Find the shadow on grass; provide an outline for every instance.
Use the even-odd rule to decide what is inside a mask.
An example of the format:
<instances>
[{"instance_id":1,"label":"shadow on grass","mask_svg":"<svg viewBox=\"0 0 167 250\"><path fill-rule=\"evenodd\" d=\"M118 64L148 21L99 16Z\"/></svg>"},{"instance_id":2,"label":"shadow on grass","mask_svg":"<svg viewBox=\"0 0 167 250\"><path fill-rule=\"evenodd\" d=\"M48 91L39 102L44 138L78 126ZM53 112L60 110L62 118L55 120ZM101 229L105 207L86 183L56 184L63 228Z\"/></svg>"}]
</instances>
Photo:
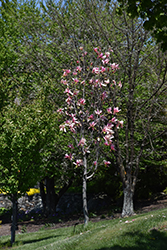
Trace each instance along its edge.
<instances>
[{"instance_id":1,"label":"shadow on grass","mask_svg":"<svg viewBox=\"0 0 167 250\"><path fill-rule=\"evenodd\" d=\"M30 240L32 239L28 240L16 240L14 244L14 246L18 246L28 244L34 243L50 239L60 237L63 235L56 235L54 236L43 237L39 239ZM0 249L6 249L7 247L11 247L11 241L9 240L5 241L7 242L1 243L0 241Z\"/></svg>"},{"instance_id":2,"label":"shadow on grass","mask_svg":"<svg viewBox=\"0 0 167 250\"><path fill-rule=\"evenodd\" d=\"M99 250L167 250L167 233L153 229L148 234L144 234L139 232L127 233L122 236L125 237L124 242L125 242L126 237L128 238L128 242L130 243L130 238L132 238L132 243L133 242L134 242L133 246L129 246L129 245L133 245L127 243L127 246L121 246L121 242L120 241L120 245L115 245L111 247L106 247L98 249ZM136 240L133 239L134 238L136 238Z\"/></svg>"},{"instance_id":3,"label":"shadow on grass","mask_svg":"<svg viewBox=\"0 0 167 250\"><path fill-rule=\"evenodd\" d=\"M45 237L38 239L30 240L32 239L28 240L22 240L22 243L25 244L29 244L37 242L46 240L54 238L60 237L63 235L58 235L54 236L51 236Z\"/></svg>"}]
</instances>

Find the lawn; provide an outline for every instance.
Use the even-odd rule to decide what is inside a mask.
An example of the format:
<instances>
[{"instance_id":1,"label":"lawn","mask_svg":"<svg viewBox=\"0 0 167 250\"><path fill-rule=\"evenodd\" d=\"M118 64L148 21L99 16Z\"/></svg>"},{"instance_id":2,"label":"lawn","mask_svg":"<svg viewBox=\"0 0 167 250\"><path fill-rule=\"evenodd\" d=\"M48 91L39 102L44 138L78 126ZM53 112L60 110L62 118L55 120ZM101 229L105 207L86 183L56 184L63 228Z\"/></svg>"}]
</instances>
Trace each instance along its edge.
<instances>
[{"instance_id":1,"label":"lawn","mask_svg":"<svg viewBox=\"0 0 167 250\"><path fill-rule=\"evenodd\" d=\"M84 229L83 225L78 225L74 228L75 227L68 227L60 228L52 230L40 230L34 233L24 233L16 235L16 241L12 248L12 249L23 250L83 250L145 250L149 249L152 250L167 250L167 209L162 209L147 213L138 215L132 217L120 219L103 220L94 223L90 222L88 226ZM0 249L4 249L5 245L6 247L10 241L10 236L2 236L0 239Z\"/></svg>"}]
</instances>

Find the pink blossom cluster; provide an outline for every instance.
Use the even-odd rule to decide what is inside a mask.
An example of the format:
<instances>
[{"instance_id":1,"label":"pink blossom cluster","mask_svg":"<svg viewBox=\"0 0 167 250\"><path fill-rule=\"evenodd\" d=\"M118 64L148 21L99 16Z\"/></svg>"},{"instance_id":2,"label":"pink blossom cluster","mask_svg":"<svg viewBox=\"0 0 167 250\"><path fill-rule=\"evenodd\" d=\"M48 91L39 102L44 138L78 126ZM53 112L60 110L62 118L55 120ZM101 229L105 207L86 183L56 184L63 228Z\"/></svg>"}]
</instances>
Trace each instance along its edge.
<instances>
[{"instance_id":1,"label":"pink blossom cluster","mask_svg":"<svg viewBox=\"0 0 167 250\"><path fill-rule=\"evenodd\" d=\"M72 70L68 69L64 70L61 83L67 87L63 92L67 95L65 107L57 109L57 112L66 117L66 121L59 126L61 131L66 132L70 130L78 140L76 147L82 149L89 154L89 134L93 135L94 131L95 132L102 136L94 139L95 147L97 142L104 142L104 145L109 146L111 150L115 150L113 139L114 139L114 128L123 128L123 121L118 121L117 116L120 111L118 107L111 106L107 107L105 103L110 103L110 96L111 87L123 87L120 80L117 85L115 78L114 80L110 79L119 68L118 64L110 62L110 52L114 52L111 49L103 54L100 47L93 49L97 55L97 60L100 60L100 65L96 66L91 62L90 66L86 69L90 71L90 78L84 77L89 74L85 72L82 63L84 59L76 61L77 66ZM80 159L75 159L72 153L65 155L65 158L71 160L76 167L82 166L84 162ZM80 49L84 58L87 54L82 46ZM105 166L112 164L108 161L104 161ZM70 143L69 149L74 150L74 146ZM85 134L82 133L87 128Z\"/></svg>"},{"instance_id":2,"label":"pink blossom cluster","mask_svg":"<svg viewBox=\"0 0 167 250\"><path fill-rule=\"evenodd\" d=\"M101 72L110 71L110 70L114 73L119 69L119 65L115 63L110 63L110 58L109 60L110 52L105 52L105 53L104 55L101 51L101 48L100 47L96 48L98 47L94 48L94 50L98 56L98 59L99 57L102 61L102 64L106 66L108 66L108 68L106 68L102 66L101 65L101 69L97 68L94 68L95 72L92 71L93 73L98 74ZM112 52L114 51L110 49L111 53Z\"/></svg>"}]
</instances>

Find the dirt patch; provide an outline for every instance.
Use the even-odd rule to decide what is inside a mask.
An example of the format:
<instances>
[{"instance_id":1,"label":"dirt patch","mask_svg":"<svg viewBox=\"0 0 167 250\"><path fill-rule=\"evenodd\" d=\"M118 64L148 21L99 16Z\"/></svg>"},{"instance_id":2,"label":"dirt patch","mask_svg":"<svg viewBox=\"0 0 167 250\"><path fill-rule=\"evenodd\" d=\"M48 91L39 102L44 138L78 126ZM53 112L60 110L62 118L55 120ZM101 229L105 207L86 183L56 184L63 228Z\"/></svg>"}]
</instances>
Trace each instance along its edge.
<instances>
[{"instance_id":1,"label":"dirt patch","mask_svg":"<svg viewBox=\"0 0 167 250\"><path fill-rule=\"evenodd\" d=\"M48 229L53 229L63 227L74 226L80 224L84 224L83 219L80 219L79 216L68 218L67 220L67 218L63 221L54 223L52 222L48 219L41 219L37 221L31 221L19 222L18 225L18 229L16 232L16 234L35 232L43 229L47 230ZM167 207L167 196L164 196L160 198L162 199L155 199L151 201L147 200L148 201L140 201L136 203L135 210L137 213L141 213L148 212L154 210L162 209ZM1 224L0 227L0 236L6 235L10 235L11 231L10 232L11 223L7 223L5 224ZM102 219L110 219L112 218L106 215L105 217L105 214L107 214L107 211L102 211L104 212L98 215L98 216L94 218L90 218L90 221L96 222ZM122 214L118 213L113 215L115 216L113 217L118 217Z\"/></svg>"}]
</instances>

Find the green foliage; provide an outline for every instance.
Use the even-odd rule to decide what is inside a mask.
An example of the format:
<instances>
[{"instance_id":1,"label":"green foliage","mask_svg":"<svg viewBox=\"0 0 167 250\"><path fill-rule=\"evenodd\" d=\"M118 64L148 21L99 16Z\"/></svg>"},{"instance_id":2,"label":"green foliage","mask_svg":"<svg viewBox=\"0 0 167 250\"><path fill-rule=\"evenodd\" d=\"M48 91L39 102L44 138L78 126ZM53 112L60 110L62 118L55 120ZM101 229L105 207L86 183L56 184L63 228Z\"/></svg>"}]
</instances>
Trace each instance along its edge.
<instances>
[{"instance_id":1,"label":"green foliage","mask_svg":"<svg viewBox=\"0 0 167 250\"><path fill-rule=\"evenodd\" d=\"M144 28L147 30L151 30L153 35L156 39L158 43L161 43L161 46L164 51L167 50L167 31L166 27L167 21L167 17L166 12L167 14L167 9L166 0L154 1L148 1L138 0L140 1L132 0L127 0L129 1L123 0L119 0L117 1L121 4L120 5L117 10L118 14L122 14L122 9L126 9L128 14L133 18L135 17L139 17L143 19L144 21Z\"/></svg>"},{"instance_id":2,"label":"green foliage","mask_svg":"<svg viewBox=\"0 0 167 250\"><path fill-rule=\"evenodd\" d=\"M0 210L0 216L2 216L9 210L3 207L1 207Z\"/></svg>"}]
</instances>

